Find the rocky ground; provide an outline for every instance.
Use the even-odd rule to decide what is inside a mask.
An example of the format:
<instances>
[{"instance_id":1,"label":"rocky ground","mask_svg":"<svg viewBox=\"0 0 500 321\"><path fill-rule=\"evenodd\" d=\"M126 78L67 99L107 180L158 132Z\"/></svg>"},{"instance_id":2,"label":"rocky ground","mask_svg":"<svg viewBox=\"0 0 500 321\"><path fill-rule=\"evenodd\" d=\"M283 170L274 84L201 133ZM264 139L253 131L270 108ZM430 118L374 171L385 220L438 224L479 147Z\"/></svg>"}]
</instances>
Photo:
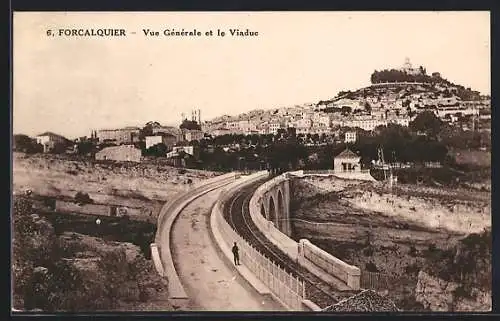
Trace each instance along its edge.
<instances>
[{"instance_id":1,"label":"rocky ground","mask_svg":"<svg viewBox=\"0 0 500 321\"><path fill-rule=\"evenodd\" d=\"M165 282L156 272L152 262L146 259L138 246L127 242L106 241L101 238L71 232L57 231L47 219L36 214L32 214L28 199L16 197L14 201L14 223L13 256L12 260L14 288L13 307L18 310L69 311L80 312L85 311L172 310L172 306L168 303Z\"/></svg>"},{"instance_id":2,"label":"rocky ground","mask_svg":"<svg viewBox=\"0 0 500 321\"><path fill-rule=\"evenodd\" d=\"M415 289L419 280L419 272L426 269L431 257L435 260L441 255L443 263L448 254L457 254L461 240L471 233L479 233L491 227L491 206L489 193L477 191L409 186L399 186L391 190L379 183L347 181L331 178L318 178L299 179L292 181L293 202L291 206L294 223L294 239L306 238L339 258L357 266L363 271L379 272L391 276L387 282L391 284L390 295L400 308L410 310L435 309L433 305L426 303L422 296L415 298ZM458 306L452 308L458 310Z\"/></svg>"},{"instance_id":3,"label":"rocky ground","mask_svg":"<svg viewBox=\"0 0 500 321\"><path fill-rule=\"evenodd\" d=\"M139 247L133 244L124 242L105 241L101 238L93 237L71 232L65 232L58 238L66 253L65 257L85 278L82 283L88 283L89 287L96 286L95 282L113 282L114 284L103 284L116 290L117 300L110 308L104 310L123 311L138 311L159 310L168 311L173 309L168 300L167 285L165 279L161 278L156 271L151 260L146 260ZM114 258L114 262L107 262L107 258Z\"/></svg>"},{"instance_id":4,"label":"rocky ground","mask_svg":"<svg viewBox=\"0 0 500 321\"><path fill-rule=\"evenodd\" d=\"M177 193L186 190L187 186L219 174L214 172L178 169L158 162L150 161L138 164L126 163L112 163L98 162L88 159L70 159L64 156L44 154L27 155L15 152L13 156L13 193L21 193L30 188L34 194L58 198L63 197L73 198L77 192L87 193L95 203L127 206L151 210L155 219L162 205Z\"/></svg>"},{"instance_id":5,"label":"rocky ground","mask_svg":"<svg viewBox=\"0 0 500 321\"><path fill-rule=\"evenodd\" d=\"M77 193L87 193L94 204L111 204L144 209L144 213L152 213L145 222L133 221L126 218L113 218L101 217L101 225L96 225L95 217L80 215L48 214L34 211L25 207L20 220L14 220L14 229L18 231L13 253L13 266L15 283L14 308L22 310L39 309L46 311L94 311L107 310L120 311L131 310L138 311L161 310L167 311L174 309L168 302L167 288L164 280L159 277L149 257L149 246L154 236L156 219L161 207L179 192L186 190L189 185L214 176L218 173L173 168L160 162L151 160L138 164L96 162L88 159L71 159L66 156L42 154L29 155L13 153L13 193L17 199L27 199L24 195L26 190L32 190L31 198L43 196L58 199L74 199Z\"/></svg>"}]
</instances>

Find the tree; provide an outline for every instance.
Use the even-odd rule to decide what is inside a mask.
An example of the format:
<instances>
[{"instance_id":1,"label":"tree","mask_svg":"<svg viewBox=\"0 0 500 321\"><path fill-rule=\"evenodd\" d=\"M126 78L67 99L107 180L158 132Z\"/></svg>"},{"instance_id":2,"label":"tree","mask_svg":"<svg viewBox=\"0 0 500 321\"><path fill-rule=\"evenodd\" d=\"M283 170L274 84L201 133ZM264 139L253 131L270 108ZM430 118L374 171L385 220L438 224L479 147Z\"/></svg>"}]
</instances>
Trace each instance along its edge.
<instances>
[{"instance_id":1,"label":"tree","mask_svg":"<svg viewBox=\"0 0 500 321\"><path fill-rule=\"evenodd\" d=\"M140 130L139 137L140 140L144 140L146 136L152 136L153 134L153 123L149 122Z\"/></svg>"},{"instance_id":2,"label":"tree","mask_svg":"<svg viewBox=\"0 0 500 321\"><path fill-rule=\"evenodd\" d=\"M77 153L80 155L86 155L93 152L94 150L94 146L92 142L90 141L83 141L85 142L81 142L77 143Z\"/></svg>"},{"instance_id":3,"label":"tree","mask_svg":"<svg viewBox=\"0 0 500 321\"><path fill-rule=\"evenodd\" d=\"M61 142L55 143L53 147L50 151L50 153L55 154L61 154L65 153L67 149L70 145L70 142L68 141L64 141L66 142Z\"/></svg>"},{"instance_id":4,"label":"tree","mask_svg":"<svg viewBox=\"0 0 500 321\"><path fill-rule=\"evenodd\" d=\"M367 102L365 102L364 107L366 112L371 112L372 109L370 104Z\"/></svg>"},{"instance_id":5,"label":"tree","mask_svg":"<svg viewBox=\"0 0 500 321\"><path fill-rule=\"evenodd\" d=\"M343 115L347 115L351 113L352 112L352 108L348 106L342 106L341 111L341 112Z\"/></svg>"},{"instance_id":6,"label":"tree","mask_svg":"<svg viewBox=\"0 0 500 321\"><path fill-rule=\"evenodd\" d=\"M194 120L190 120L184 119L179 128L181 129L196 130L201 130L201 126L197 123L198 122Z\"/></svg>"},{"instance_id":7,"label":"tree","mask_svg":"<svg viewBox=\"0 0 500 321\"><path fill-rule=\"evenodd\" d=\"M425 111L417 115L418 116L414 120L410 122L409 127L414 131L424 132L433 136L437 135L440 131L442 126L442 121L438 118L436 116L432 111Z\"/></svg>"},{"instance_id":8,"label":"tree","mask_svg":"<svg viewBox=\"0 0 500 321\"><path fill-rule=\"evenodd\" d=\"M155 144L155 145L148 148L145 152L146 155L151 156L161 157L166 155L168 149L166 145L162 143L158 143L160 144Z\"/></svg>"},{"instance_id":9,"label":"tree","mask_svg":"<svg viewBox=\"0 0 500 321\"><path fill-rule=\"evenodd\" d=\"M43 146L39 144L37 144L35 140L26 135L23 134L13 135L13 150L28 153L32 153L43 152Z\"/></svg>"}]
</instances>

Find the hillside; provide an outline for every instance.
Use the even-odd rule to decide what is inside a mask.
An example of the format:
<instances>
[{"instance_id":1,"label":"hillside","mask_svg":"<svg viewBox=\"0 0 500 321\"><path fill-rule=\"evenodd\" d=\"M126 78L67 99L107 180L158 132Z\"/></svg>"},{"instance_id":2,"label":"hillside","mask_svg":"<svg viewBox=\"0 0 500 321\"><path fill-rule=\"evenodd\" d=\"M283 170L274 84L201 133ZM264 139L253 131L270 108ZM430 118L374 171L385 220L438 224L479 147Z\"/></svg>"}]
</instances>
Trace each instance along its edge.
<instances>
[{"instance_id":1,"label":"hillside","mask_svg":"<svg viewBox=\"0 0 500 321\"><path fill-rule=\"evenodd\" d=\"M310 177L292 180L290 188L293 194L290 208L293 221L293 236L296 240L306 238L333 255L360 268L367 277L373 272L382 274L373 283L362 277L362 284L386 293L402 310L417 311L429 310L436 311L483 311L491 309L491 197L490 192L443 187L439 188L402 184L392 190L379 183L352 181L345 181L335 178Z\"/></svg>"},{"instance_id":2,"label":"hillside","mask_svg":"<svg viewBox=\"0 0 500 321\"><path fill-rule=\"evenodd\" d=\"M145 258L138 246L130 243L107 241L103 239L71 232L58 232L48 220L33 213L30 200L21 196L15 196L13 201L14 205L13 220L13 255L12 259L13 281L13 307L18 310L61 311L95 311L156 310L168 311L174 308L169 304L165 281L158 275L151 261Z\"/></svg>"},{"instance_id":3,"label":"hillside","mask_svg":"<svg viewBox=\"0 0 500 321\"><path fill-rule=\"evenodd\" d=\"M177 169L154 161L137 164L96 162L92 160L76 159L70 159L61 155L40 154L28 155L21 153L13 153L13 187L15 193L20 193L29 188L33 194L58 198L74 198L78 192L87 193L95 203L119 205L145 209L152 213L150 219L154 222L161 206L178 192L185 191L188 185L216 175L216 172Z\"/></svg>"},{"instance_id":4,"label":"hillside","mask_svg":"<svg viewBox=\"0 0 500 321\"><path fill-rule=\"evenodd\" d=\"M473 105L482 109L489 109L490 96L482 95L476 90L449 81L438 72L428 75L424 67L414 68L410 65L400 69L387 69L379 71L375 70L370 77L372 85L354 90L342 91L332 98L324 99L314 104L306 104L267 110L254 110L234 116L227 115L215 118L207 123L218 124L223 127L225 122L252 121L258 124L264 122L279 122L283 124L292 123L298 119L309 118L303 114L314 110L315 112L338 113L347 116L351 113L369 115L375 118L387 118L386 111L395 111L393 117L407 116L411 117L423 110L455 107L465 109ZM295 127L306 127L311 125L294 124ZM313 123L323 121L313 117ZM445 112L439 116L445 116Z\"/></svg>"}]
</instances>

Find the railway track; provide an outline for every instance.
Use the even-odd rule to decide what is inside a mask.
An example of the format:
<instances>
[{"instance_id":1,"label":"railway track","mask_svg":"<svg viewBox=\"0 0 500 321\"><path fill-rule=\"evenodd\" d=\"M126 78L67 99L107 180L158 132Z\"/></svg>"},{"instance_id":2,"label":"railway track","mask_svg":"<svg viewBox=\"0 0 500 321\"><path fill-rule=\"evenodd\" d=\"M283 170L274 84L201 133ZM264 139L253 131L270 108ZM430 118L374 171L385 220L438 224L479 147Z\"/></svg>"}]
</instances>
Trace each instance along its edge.
<instances>
[{"instance_id":1,"label":"railway track","mask_svg":"<svg viewBox=\"0 0 500 321\"><path fill-rule=\"evenodd\" d=\"M304 280L305 286L306 298L314 302L321 308L325 308L334 304L345 298L353 295L353 292L346 293L338 290L325 282L298 264L279 249L262 234L255 225L252 220L249 211L249 203L254 191L266 180L262 180L240 190L227 201L224 207L224 216L228 223L248 242L260 250L260 252L277 263L284 268L287 272Z\"/></svg>"}]
</instances>

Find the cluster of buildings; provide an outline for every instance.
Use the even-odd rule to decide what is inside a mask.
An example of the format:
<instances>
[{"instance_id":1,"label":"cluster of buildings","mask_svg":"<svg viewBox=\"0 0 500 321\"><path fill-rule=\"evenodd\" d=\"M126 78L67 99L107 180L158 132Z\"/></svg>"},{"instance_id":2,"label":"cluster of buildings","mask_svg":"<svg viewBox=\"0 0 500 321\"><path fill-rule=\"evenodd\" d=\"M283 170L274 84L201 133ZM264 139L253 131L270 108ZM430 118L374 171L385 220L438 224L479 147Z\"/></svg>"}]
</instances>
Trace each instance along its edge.
<instances>
[{"instance_id":1,"label":"cluster of buildings","mask_svg":"<svg viewBox=\"0 0 500 321\"><path fill-rule=\"evenodd\" d=\"M201 130L191 129L181 129L171 126L163 126L156 122L150 122L145 125L150 127L152 130L150 134L143 137L141 137L141 128L137 127L127 127L116 129L103 129L95 131L93 138L100 143L114 144L118 145L138 143L144 139L147 149L159 143L163 143L170 149L179 142L184 141L188 142L203 138L204 134Z\"/></svg>"},{"instance_id":2,"label":"cluster of buildings","mask_svg":"<svg viewBox=\"0 0 500 321\"><path fill-rule=\"evenodd\" d=\"M238 116L228 120L205 122L202 126L202 130L212 136L218 136L226 134L242 134L246 135L257 134L263 135L268 134L277 134L280 129L294 128L297 134L330 134L335 128L346 127L358 127L370 131L381 125L386 125L393 122L407 127L412 118L406 115L392 117L384 113L380 118L373 115L365 113L361 113L349 115L338 114L315 110L315 107L307 106L303 108L288 108L280 109L276 112L264 112L259 116L255 118L250 118L247 116Z\"/></svg>"},{"instance_id":3,"label":"cluster of buildings","mask_svg":"<svg viewBox=\"0 0 500 321\"><path fill-rule=\"evenodd\" d=\"M194 128L163 126L157 122L146 123L147 132L138 127L127 127L116 129L102 129L92 132L90 141L99 146L110 146L97 152L96 159L116 159L137 161L140 157L140 149L133 147L144 142L146 150L161 143L166 147L166 157L174 159L183 155L195 155L194 147L189 142L201 140L206 134L213 137L229 134L258 135L276 134L282 129L294 128L297 134L330 134L338 132L341 127L360 128L366 131L373 131L376 127L392 124L407 126L422 111L430 110L443 120L452 123L457 121L462 116L470 115L477 119L491 119L491 107L489 97L481 100L463 101L457 94L458 88L442 82L428 83L409 82L380 83L352 92L343 92L335 98L330 100L270 110L255 110L236 116L221 116L206 122L201 121L200 110L192 112L191 123L197 124ZM68 141L65 137L48 132L36 137L37 143L43 145L45 153L51 150L57 145ZM424 72L422 67L413 68L408 58L400 70L410 75L420 75ZM356 132L350 131L345 134L344 142L356 142ZM440 78L439 73L433 73L432 78ZM190 123L182 114L182 120Z\"/></svg>"},{"instance_id":4,"label":"cluster of buildings","mask_svg":"<svg viewBox=\"0 0 500 321\"><path fill-rule=\"evenodd\" d=\"M145 127L150 129L149 133L141 135L141 128L137 127L128 127L117 129L106 129L95 131L96 142L117 145L104 148L95 154L96 160L111 160L132 161L139 162L142 155L142 150L134 146L137 142L144 141L146 150L158 144L163 144L166 148L166 158L172 160L173 165L178 165L182 158L186 155L194 158L196 154L193 146L189 146L190 142L204 138L204 133L198 129L191 129L179 128L171 126L163 126L157 122L148 122ZM180 146L176 146L180 143L187 143Z\"/></svg>"},{"instance_id":5,"label":"cluster of buildings","mask_svg":"<svg viewBox=\"0 0 500 321\"><path fill-rule=\"evenodd\" d=\"M317 104L309 104L266 111L262 110L257 110L234 117L226 116L219 117L203 124L201 130L213 136L228 134L276 134L279 129L295 128L297 134L316 134L331 133L334 128L343 127L358 127L367 131L372 131L378 126L386 126L391 123L406 126L421 112L430 110L443 120L449 122L456 122L460 116L471 116L483 119L489 119L491 115L490 99L463 101L457 94L459 89L455 86L447 85L443 82L430 83L400 83L393 83L377 84L352 92L345 92L341 95L329 101L322 101ZM408 58L400 70L410 75L418 75L423 73L422 68L413 68ZM433 78L440 78L440 73L433 73Z\"/></svg>"},{"instance_id":6,"label":"cluster of buildings","mask_svg":"<svg viewBox=\"0 0 500 321\"><path fill-rule=\"evenodd\" d=\"M140 162L143 155L142 149L138 147L139 143L143 143L146 150L158 144L163 144L166 148L166 157L176 164L179 164L179 158L190 157L196 157L196 152L194 147L189 145L190 142L203 138L204 134L200 129L182 129L171 126L163 126L157 122L148 122L145 127L150 130L145 131L139 127L128 127L113 129L104 129L92 131L90 138L84 137L78 138L73 141L54 133L46 132L36 136L35 139L37 143L43 146L43 152L47 153L52 151L60 145L66 153L75 153L77 150L77 144L83 142L91 142L97 149L95 156L95 160L107 160Z\"/></svg>"}]
</instances>

